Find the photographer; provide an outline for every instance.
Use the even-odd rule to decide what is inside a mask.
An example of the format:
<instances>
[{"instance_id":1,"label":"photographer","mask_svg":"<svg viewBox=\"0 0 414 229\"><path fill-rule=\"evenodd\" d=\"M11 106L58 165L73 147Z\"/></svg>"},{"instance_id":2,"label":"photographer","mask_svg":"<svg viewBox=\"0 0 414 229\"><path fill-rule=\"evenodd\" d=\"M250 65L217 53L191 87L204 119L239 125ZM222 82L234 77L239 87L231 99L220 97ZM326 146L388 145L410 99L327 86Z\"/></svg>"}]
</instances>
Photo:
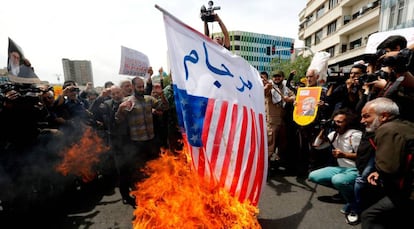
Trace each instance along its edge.
<instances>
[{"instance_id":1,"label":"photographer","mask_svg":"<svg viewBox=\"0 0 414 229\"><path fill-rule=\"evenodd\" d=\"M307 178L312 182L337 189L347 203L340 212L347 214L351 213L354 209L350 209L349 203L354 203L354 196L353 185L358 173L355 163L356 153L363 133L355 127L357 127L357 116L351 111L345 109L336 111L332 116L333 123L331 124L334 130L325 136L326 128L323 128L315 140L313 146L317 148L325 148L331 146L332 150L332 156L336 159L338 166L329 166L312 171ZM329 202L335 202L333 198Z\"/></svg>"},{"instance_id":2,"label":"photographer","mask_svg":"<svg viewBox=\"0 0 414 229\"><path fill-rule=\"evenodd\" d=\"M47 111L44 107L40 100L39 93L40 95L40 89L33 84L28 84L8 83L6 84L2 84L0 88L1 99L0 120L0 126L2 127L2 131L0 131L0 141L2 149L7 150L6 147L20 149L32 146L35 142L40 132L39 123L44 120L47 115Z\"/></svg>"},{"instance_id":3,"label":"photographer","mask_svg":"<svg viewBox=\"0 0 414 229\"><path fill-rule=\"evenodd\" d=\"M222 21L218 14L211 12L212 22L216 21L219 25L223 34L223 36L215 36L213 39L215 42L229 50L230 50L230 39L228 31L225 25ZM210 36L209 28L208 26L208 22L207 18L204 17L204 20L202 16L202 18L204 22L204 32L206 36Z\"/></svg>"},{"instance_id":4,"label":"photographer","mask_svg":"<svg viewBox=\"0 0 414 229\"><path fill-rule=\"evenodd\" d=\"M364 61L368 63L368 74L359 80L363 85L364 93L357 105L357 111L360 111L367 101L373 100L378 97L385 97L390 98L396 102L400 108L401 118L414 121L414 117L409 114L409 110L412 105L414 105L414 78L412 74L414 67L412 59L413 54L412 47L407 48L407 41L405 37L398 35L393 35L386 38L382 43L378 45L376 53L366 56Z\"/></svg>"},{"instance_id":5,"label":"photographer","mask_svg":"<svg viewBox=\"0 0 414 229\"><path fill-rule=\"evenodd\" d=\"M89 105L87 101L79 97L80 90L75 81L65 81L63 85L62 95L57 98L55 102L56 113L58 117L65 119L66 126L73 127L80 126L76 124L90 124L92 116L88 109Z\"/></svg>"},{"instance_id":6,"label":"photographer","mask_svg":"<svg viewBox=\"0 0 414 229\"><path fill-rule=\"evenodd\" d=\"M379 78L371 83L376 87L379 87L378 97L386 97L391 99L399 106L400 112L400 118L405 120L414 121L414 118L411 114L410 110L414 103L414 78L412 74L414 66L413 60L413 54L412 47L407 48L407 41L403 36L393 35L384 40L377 48L375 64L377 66L381 66L381 69L375 72L378 77ZM374 63L374 60L370 61Z\"/></svg>"},{"instance_id":7,"label":"photographer","mask_svg":"<svg viewBox=\"0 0 414 229\"><path fill-rule=\"evenodd\" d=\"M343 83L337 86L333 91L327 98L329 104L332 104L334 113L336 110L345 108L353 110L356 114L360 114L355 109L359 100L363 93L363 88L362 90L363 83L358 80L362 75L366 74L366 66L362 64L356 64L352 66L349 74L349 78Z\"/></svg>"}]
</instances>

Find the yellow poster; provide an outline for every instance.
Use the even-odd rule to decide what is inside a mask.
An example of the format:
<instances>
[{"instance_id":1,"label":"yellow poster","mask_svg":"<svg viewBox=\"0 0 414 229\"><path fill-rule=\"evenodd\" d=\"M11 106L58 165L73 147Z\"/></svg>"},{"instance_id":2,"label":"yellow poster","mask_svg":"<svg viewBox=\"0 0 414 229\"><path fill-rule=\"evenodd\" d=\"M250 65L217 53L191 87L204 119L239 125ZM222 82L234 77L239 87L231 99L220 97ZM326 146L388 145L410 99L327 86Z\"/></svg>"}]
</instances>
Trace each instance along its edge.
<instances>
[{"instance_id":1,"label":"yellow poster","mask_svg":"<svg viewBox=\"0 0 414 229\"><path fill-rule=\"evenodd\" d=\"M322 87L299 87L297 92L293 114L293 119L298 125L305 126L311 123L315 120L318 110L318 101L319 103Z\"/></svg>"},{"instance_id":2,"label":"yellow poster","mask_svg":"<svg viewBox=\"0 0 414 229\"><path fill-rule=\"evenodd\" d=\"M55 99L58 99L56 98L60 95L62 95L62 86L60 85L54 85L53 87Z\"/></svg>"}]
</instances>

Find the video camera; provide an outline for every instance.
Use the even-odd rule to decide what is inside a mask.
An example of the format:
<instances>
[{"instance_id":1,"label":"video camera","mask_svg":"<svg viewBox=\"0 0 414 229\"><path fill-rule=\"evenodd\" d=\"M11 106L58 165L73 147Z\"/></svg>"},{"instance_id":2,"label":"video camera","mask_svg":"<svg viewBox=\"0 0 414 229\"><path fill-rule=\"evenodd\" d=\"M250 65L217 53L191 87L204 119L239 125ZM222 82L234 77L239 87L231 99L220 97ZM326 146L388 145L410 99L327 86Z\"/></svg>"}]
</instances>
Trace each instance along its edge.
<instances>
[{"instance_id":1,"label":"video camera","mask_svg":"<svg viewBox=\"0 0 414 229\"><path fill-rule=\"evenodd\" d=\"M408 70L410 66L412 66L413 51L409 49L403 49L395 56L391 56L384 58L382 62L382 66L388 66L393 68L395 72L400 73L404 72Z\"/></svg>"},{"instance_id":2,"label":"video camera","mask_svg":"<svg viewBox=\"0 0 414 229\"><path fill-rule=\"evenodd\" d=\"M210 22L214 22L214 10L220 10L220 8L219 6L213 7L214 4L213 1L209 1L208 4L208 8L207 8L203 5L201 8L201 13L200 13L202 21Z\"/></svg>"},{"instance_id":3,"label":"video camera","mask_svg":"<svg viewBox=\"0 0 414 229\"><path fill-rule=\"evenodd\" d=\"M32 104L37 103L39 100L39 95L40 93L45 91L35 85L36 84L23 84L7 82L5 83L0 84L0 101L5 101L7 100L6 93L10 91L15 91L19 94L19 98L14 102L20 102ZM53 90L53 87L51 87L46 90Z\"/></svg>"},{"instance_id":4,"label":"video camera","mask_svg":"<svg viewBox=\"0 0 414 229\"><path fill-rule=\"evenodd\" d=\"M393 68L395 72L400 73L412 70L414 63L412 60L413 58L413 51L409 49L405 48L405 49L400 50L398 54L394 56L389 56L384 58L380 58L388 52L384 49L380 49L374 54L369 54L365 56L364 61L373 64L379 68L382 66L388 66Z\"/></svg>"},{"instance_id":5,"label":"video camera","mask_svg":"<svg viewBox=\"0 0 414 229\"><path fill-rule=\"evenodd\" d=\"M346 74L341 71L335 71L335 70L331 68L332 69L328 69L328 75L326 85L327 83L328 87L333 86L337 86L345 83L346 79L348 78Z\"/></svg>"},{"instance_id":6,"label":"video camera","mask_svg":"<svg viewBox=\"0 0 414 229\"><path fill-rule=\"evenodd\" d=\"M320 129L330 130L335 129L338 127L334 121L335 120L329 119L321 119L319 123Z\"/></svg>"},{"instance_id":7,"label":"video camera","mask_svg":"<svg viewBox=\"0 0 414 229\"><path fill-rule=\"evenodd\" d=\"M389 80L390 76L388 73L382 70L378 70L371 74L362 74L358 79L359 85L361 85L362 87L363 84L372 82L378 79L379 78L387 80Z\"/></svg>"},{"instance_id":8,"label":"video camera","mask_svg":"<svg viewBox=\"0 0 414 229\"><path fill-rule=\"evenodd\" d=\"M80 89L78 87L74 87L69 89L71 90L69 91L74 92L80 92Z\"/></svg>"}]
</instances>

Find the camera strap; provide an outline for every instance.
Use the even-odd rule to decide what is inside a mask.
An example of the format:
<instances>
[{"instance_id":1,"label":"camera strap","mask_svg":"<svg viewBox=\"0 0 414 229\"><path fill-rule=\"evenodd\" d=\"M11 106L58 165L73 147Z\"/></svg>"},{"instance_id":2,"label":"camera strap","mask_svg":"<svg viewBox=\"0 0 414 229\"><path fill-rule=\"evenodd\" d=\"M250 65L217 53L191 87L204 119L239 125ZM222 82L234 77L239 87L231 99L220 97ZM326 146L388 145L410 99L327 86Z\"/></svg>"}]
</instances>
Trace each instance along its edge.
<instances>
[{"instance_id":1,"label":"camera strap","mask_svg":"<svg viewBox=\"0 0 414 229\"><path fill-rule=\"evenodd\" d=\"M394 81L389 81L385 87L381 92L379 95L380 96L388 97L388 98L394 94L398 89L402 82L405 78L404 76L401 76Z\"/></svg>"}]
</instances>

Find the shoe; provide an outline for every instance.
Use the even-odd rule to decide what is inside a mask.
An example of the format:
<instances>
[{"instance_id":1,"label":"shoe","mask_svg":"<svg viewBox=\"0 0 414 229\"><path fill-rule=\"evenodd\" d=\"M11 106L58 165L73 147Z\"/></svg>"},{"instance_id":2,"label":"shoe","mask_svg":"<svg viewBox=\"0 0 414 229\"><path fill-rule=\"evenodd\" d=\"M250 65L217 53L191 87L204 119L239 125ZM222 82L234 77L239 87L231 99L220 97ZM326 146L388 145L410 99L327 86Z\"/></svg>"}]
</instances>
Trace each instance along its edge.
<instances>
[{"instance_id":1,"label":"shoe","mask_svg":"<svg viewBox=\"0 0 414 229\"><path fill-rule=\"evenodd\" d=\"M349 209L350 207L348 203L344 205L344 206L340 211L341 213L345 215L350 214L350 210Z\"/></svg>"},{"instance_id":2,"label":"shoe","mask_svg":"<svg viewBox=\"0 0 414 229\"><path fill-rule=\"evenodd\" d=\"M127 196L129 197L123 197L123 204L128 205L130 205L134 208L136 208L136 203L135 198L134 198Z\"/></svg>"},{"instance_id":3,"label":"shoe","mask_svg":"<svg viewBox=\"0 0 414 229\"><path fill-rule=\"evenodd\" d=\"M358 214L352 212L350 213L345 215L345 219L348 224L354 226L354 225L358 225L360 222L360 218Z\"/></svg>"}]
</instances>

